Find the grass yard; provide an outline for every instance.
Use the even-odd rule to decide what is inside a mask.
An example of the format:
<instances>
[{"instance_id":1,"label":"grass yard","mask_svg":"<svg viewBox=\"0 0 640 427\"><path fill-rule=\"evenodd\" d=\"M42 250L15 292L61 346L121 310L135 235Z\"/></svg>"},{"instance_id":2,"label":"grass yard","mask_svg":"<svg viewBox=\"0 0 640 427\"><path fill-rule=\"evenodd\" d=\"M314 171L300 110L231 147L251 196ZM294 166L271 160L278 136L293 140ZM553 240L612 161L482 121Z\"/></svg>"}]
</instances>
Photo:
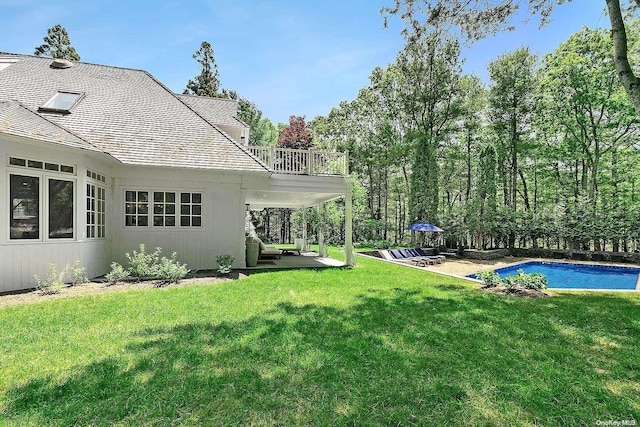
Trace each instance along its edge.
<instances>
[{"instance_id":1,"label":"grass yard","mask_svg":"<svg viewBox=\"0 0 640 427\"><path fill-rule=\"evenodd\" d=\"M357 268L253 274L247 279L223 284L124 292L62 299L0 309L0 425L14 426L125 425L137 426L198 425L526 425L534 426L590 425L609 420L640 420L640 296L636 293L558 293L547 299L516 299L478 292L471 283L360 257Z\"/></svg>"}]
</instances>

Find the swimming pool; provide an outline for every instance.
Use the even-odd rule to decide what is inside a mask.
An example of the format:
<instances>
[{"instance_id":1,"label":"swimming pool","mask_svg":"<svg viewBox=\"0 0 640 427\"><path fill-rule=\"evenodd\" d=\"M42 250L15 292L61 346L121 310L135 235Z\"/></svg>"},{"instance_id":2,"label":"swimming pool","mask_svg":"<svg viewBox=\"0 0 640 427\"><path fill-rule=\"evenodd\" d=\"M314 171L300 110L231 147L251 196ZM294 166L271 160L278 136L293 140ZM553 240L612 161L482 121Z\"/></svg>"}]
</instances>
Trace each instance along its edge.
<instances>
[{"instance_id":1,"label":"swimming pool","mask_svg":"<svg viewBox=\"0 0 640 427\"><path fill-rule=\"evenodd\" d=\"M510 275L515 275L521 269L526 273L542 273L548 280L548 289L583 289L592 290L596 289L607 290L640 290L640 268L587 264L567 263L536 261L531 261L497 269L495 271L503 278ZM475 278L475 274L467 277Z\"/></svg>"}]
</instances>

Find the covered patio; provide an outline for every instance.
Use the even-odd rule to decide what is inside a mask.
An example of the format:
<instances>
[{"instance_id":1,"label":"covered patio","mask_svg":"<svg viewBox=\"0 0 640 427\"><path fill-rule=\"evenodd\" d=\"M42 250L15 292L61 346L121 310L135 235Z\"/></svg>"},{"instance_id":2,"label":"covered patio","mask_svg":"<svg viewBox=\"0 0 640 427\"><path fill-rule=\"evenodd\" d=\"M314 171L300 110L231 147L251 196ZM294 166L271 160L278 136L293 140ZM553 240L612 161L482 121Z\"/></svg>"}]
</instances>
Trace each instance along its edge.
<instances>
[{"instance_id":1,"label":"covered patio","mask_svg":"<svg viewBox=\"0 0 640 427\"><path fill-rule=\"evenodd\" d=\"M316 268L337 267L354 264L352 237L352 210L351 187L348 176L325 176L282 174L273 174L270 179L252 183L245 193L246 211L257 211L267 208L279 208L302 209L305 216L308 208L317 207L321 215L324 211L324 204L329 201L344 197L345 202L344 225L344 234L345 262L335 260L327 257L327 251L322 230L318 230L317 237L318 252L309 252L309 241L306 228L303 228L301 238L304 243L302 250L293 254L284 254L278 259L271 258L260 260L257 266L249 269Z\"/></svg>"},{"instance_id":2,"label":"covered patio","mask_svg":"<svg viewBox=\"0 0 640 427\"><path fill-rule=\"evenodd\" d=\"M267 259L259 260L256 267L247 267L247 270L282 269L301 269L314 268L312 269L322 268L343 267L347 265L346 263L329 257L321 257L317 252L309 251L301 251L299 255L296 253L283 254L279 259Z\"/></svg>"}]
</instances>

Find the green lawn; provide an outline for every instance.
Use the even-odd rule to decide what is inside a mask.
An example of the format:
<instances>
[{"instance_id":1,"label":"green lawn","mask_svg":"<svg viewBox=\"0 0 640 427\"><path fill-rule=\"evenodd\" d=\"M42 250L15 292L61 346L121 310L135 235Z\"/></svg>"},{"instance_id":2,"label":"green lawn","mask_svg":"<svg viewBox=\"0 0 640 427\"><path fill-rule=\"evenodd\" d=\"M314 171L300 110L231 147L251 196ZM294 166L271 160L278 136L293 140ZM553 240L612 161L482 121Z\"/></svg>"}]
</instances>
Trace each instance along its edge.
<instances>
[{"instance_id":1,"label":"green lawn","mask_svg":"<svg viewBox=\"0 0 640 427\"><path fill-rule=\"evenodd\" d=\"M500 425L596 425L597 420L640 420L640 296L636 293L564 293L548 299L516 299L487 294L473 289L474 284L359 257L357 268L316 271L294 271L253 274L247 279L215 285L146 290L71 298L0 309L0 425L16 426L123 425Z\"/></svg>"}]
</instances>

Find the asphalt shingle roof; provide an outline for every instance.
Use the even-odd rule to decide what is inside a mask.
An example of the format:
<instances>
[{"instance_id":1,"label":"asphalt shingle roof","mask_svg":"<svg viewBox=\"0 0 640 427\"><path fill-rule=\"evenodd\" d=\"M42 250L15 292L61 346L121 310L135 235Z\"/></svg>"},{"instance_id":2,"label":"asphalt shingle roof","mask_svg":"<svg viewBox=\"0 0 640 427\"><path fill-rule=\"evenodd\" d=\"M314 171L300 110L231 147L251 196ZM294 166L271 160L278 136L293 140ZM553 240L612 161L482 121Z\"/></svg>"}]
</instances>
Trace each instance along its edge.
<instances>
[{"instance_id":1,"label":"asphalt shingle roof","mask_svg":"<svg viewBox=\"0 0 640 427\"><path fill-rule=\"evenodd\" d=\"M24 107L20 103L13 101L0 101L0 133L33 139L56 144L93 151L100 151L97 148L73 134Z\"/></svg>"},{"instance_id":2,"label":"asphalt shingle roof","mask_svg":"<svg viewBox=\"0 0 640 427\"><path fill-rule=\"evenodd\" d=\"M237 110L238 106L237 101L229 99L217 98L191 95L179 94L178 96L184 103L188 105L210 122L217 125L239 126L248 127L246 123L237 118Z\"/></svg>"},{"instance_id":3,"label":"asphalt shingle roof","mask_svg":"<svg viewBox=\"0 0 640 427\"><path fill-rule=\"evenodd\" d=\"M38 115L124 163L135 165L263 172L268 171L262 164L228 136L202 118L168 89L145 71L82 63L74 63L70 69L56 69L49 67L53 59L29 56L0 54L20 59L15 63L0 71L0 101L17 101L28 110ZM58 90L84 93L83 99L72 109L71 114L63 114L38 111Z\"/></svg>"}]
</instances>

